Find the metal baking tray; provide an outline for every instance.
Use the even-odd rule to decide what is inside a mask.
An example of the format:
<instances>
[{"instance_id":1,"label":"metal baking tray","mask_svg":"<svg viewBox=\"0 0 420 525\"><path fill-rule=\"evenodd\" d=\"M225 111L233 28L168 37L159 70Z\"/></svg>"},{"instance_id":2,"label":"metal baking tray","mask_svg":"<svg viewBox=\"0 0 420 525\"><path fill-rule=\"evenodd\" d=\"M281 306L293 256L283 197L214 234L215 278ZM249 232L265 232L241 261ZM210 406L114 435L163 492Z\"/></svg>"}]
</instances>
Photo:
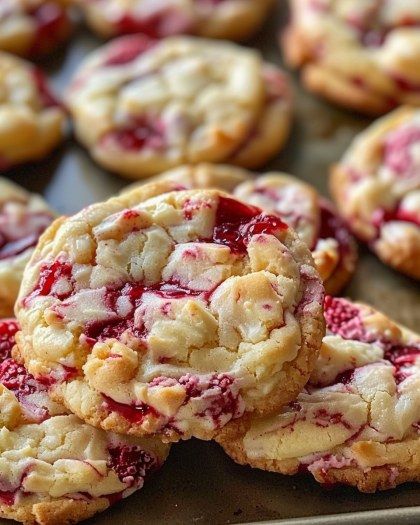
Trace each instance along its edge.
<instances>
[{"instance_id":1,"label":"metal baking tray","mask_svg":"<svg viewBox=\"0 0 420 525\"><path fill-rule=\"evenodd\" d=\"M223 452L217 444L192 440L174 446L166 465L140 492L88 522L100 525L168 524L223 525L237 523L276 523L284 525L327 525L420 524L420 485L406 484L390 491L369 495L358 493L354 488L342 487L327 491L308 477L287 477L236 465ZM292 75L296 96L296 112L293 132L286 148L267 168L289 172L311 183L327 195L329 166L340 158L354 136L369 124L370 120L334 107L305 92L299 85L297 75ZM93 202L102 200L121 189L127 182L95 165L81 147L70 139L46 161L14 170L8 176L28 189L41 192L55 209L64 214L72 213ZM386 267L362 247L356 275L344 293L351 298L371 303L413 329L420 329L420 288L418 284ZM77 29L70 44L57 55L41 64L49 73L58 92L62 92L81 59L102 42L82 27ZM280 65L282 61L277 44L278 33L287 21L287 10L284 0L280 0L276 11L260 35L247 44L260 50L266 59ZM0 525L9 523L0 519Z\"/></svg>"}]
</instances>

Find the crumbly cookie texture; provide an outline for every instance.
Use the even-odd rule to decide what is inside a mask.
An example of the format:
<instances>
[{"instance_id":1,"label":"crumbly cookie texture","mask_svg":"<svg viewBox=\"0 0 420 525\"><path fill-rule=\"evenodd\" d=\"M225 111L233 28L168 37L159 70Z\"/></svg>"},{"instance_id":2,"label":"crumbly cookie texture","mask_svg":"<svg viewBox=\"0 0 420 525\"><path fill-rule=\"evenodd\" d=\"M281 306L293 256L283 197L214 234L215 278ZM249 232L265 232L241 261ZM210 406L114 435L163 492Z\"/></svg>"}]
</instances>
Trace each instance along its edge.
<instances>
[{"instance_id":1,"label":"crumbly cookie texture","mask_svg":"<svg viewBox=\"0 0 420 525\"><path fill-rule=\"evenodd\" d=\"M140 489L150 474L160 467L168 453L169 447L156 438L129 438L117 434L104 432L88 425L49 398L46 383L38 381L20 364L15 359L19 353L13 351L16 333L19 328L16 320L0 320L0 517L12 519L28 524L54 525L75 523L88 518Z\"/></svg>"},{"instance_id":2,"label":"crumbly cookie texture","mask_svg":"<svg viewBox=\"0 0 420 525\"><path fill-rule=\"evenodd\" d=\"M315 361L324 331L322 311L323 288L308 248L280 218L240 202L217 190L195 190L164 193L172 183L162 181L144 186L103 203L92 206L69 219L58 220L43 236L26 271L16 309L23 329L18 337L21 354L30 372L51 384L52 394L80 417L95 426L136 435L159 433L164 440L173 441L194 436L209 440L228 422L250 412L263 414L275 410L292 399L306 382Z\"/></svg>"},{"instance_id":3,"label":"crumbly cookie texture","mask_svg":"<svg viewBox=\"0 0 420 525\"><path fill-rule=\"evenodd\" d=\"M0 4L0 50L32 58L49 53L66 40L71 30L71 20L66 5L66 0L2 0Z\"/></svg>"},{"instance_id":4,"label":"crumbly cookie texture","mask_svg":"<svg viewBox=\"0 0 420 525\"><path fill-rule=\"evenodd\" d=\"M369 0L289 0L291 11L291 21L283 36L283 48L286 60L292 66L302 68L302 79L307 88L341 105L369 114L382 114L401 104L420 105L420 75L418 64L420 57L420 4L416 2Z\"/></svg>"},{"instance_id":5,"label":"crumbly cookie texture","mask_svg":"<svg viewBox=\"0 0 420 525\"><path fill-rule=\"evenodd\" d=\"M84 12L89 24L96 32L105 37L136 33L142 33L154 38L161 38L184 33L213 38L240 40L248 38L261 27L273 4L273 0L197 0L91 0L87 2L83 0L76 0Z\"/></svg>"},{"instance_id":6,"label":"crumbly cookie texture","mask_svg":"<svg viewBox=\"0 0 420 525\"><path fill-rule=\"evenodd\" d=\"M65 113L51 92L44 75L40 70L31 64L10 54L0 52L0 171L6 170L12 166L26 162L41 159L53 150L62 139L64 133Z\"/></svg>"},{"instance_id":7,"label":"crumbly cookie texture","mask_svg":"<svg viewBox=\"0 0 420 525\"><path fill-rule=\"evenodd\" d=\"M231 192L236 197L250 204L260 207L266 212L276 214L294 229L311 250L318 270L328 294L335 295L347 284L354 272L357 260L357 246L347 227L337 214L331 203L319 195L315 188L290 175L274 172L257 177L251 171L228 165L200 164L193 166L189 165L174 169L155 177L152 181L165 181L173 183L173 190L178 184L178 189L216 188ZM139 182L127 188L137 187Z\"/></svg>"},{"instance_id":8,"label":"crumbly cookie texture","mask_svg":"<svg viewBox=\"0 0 420 525\"><path fill-rule=\"evenodd\" d=\"M5 179L0 177L0 317L13 315L13 307L17 297L24 269L29 260L40 235L50 224L54 218L54 213L40 196L26 192L23 188Z\"/></svg>"},{"instance_id":9,"label":"crumbly cookie texture","mask_svg":"<svg viewBox=\"0 0 420 525\"><path fill-rule=\"evenodd\" d=\"M420 337L396 324L384 315L368 306L328 296L325 302L325 316L328 334L324 338L317 364L306 387L297 399L274 416L244 421L241 428L227 429L218 439L229 455L237 462L284 474L310 472L319 483L331 485L336 484L352 485L365 492L388 489L406 481L420 481L420 439L419 435L420 417Z\"/></svg>"},{"instance_id":10,"label":"crumbly cookie texture","mask_svg":"<svg viewBox=\"0 0 420 525\"><path fill-rule=\"evenodd\" d=\"M380 119L357 137L338 165L333 167L330 182L331 190L340 212L356 235L366 242L382 261L394 268L416 279L420 278L420 110L408 107L403 107Z\"/></svg>"},{"instance_id":11,"label":"crumbly cookie texture","mask_svg":"<svg viewBox=\"0 0 420 525\"><path fill-rule=\"evenodd\" d=\"M161 41L153 40L143 35L130 35L115 40L92 53L81 66L72 82L67 94L67 103L74 119L76 135L99 164L128 178L138 179L159 173L186 163L196 164L202 162L228 162L246 167L261 166L280 150L290 130L292 101L289 83L283 72L275 67L264 63L257 52L233 44L189 37L171 37Z\"/></svg>"}]
</instances>

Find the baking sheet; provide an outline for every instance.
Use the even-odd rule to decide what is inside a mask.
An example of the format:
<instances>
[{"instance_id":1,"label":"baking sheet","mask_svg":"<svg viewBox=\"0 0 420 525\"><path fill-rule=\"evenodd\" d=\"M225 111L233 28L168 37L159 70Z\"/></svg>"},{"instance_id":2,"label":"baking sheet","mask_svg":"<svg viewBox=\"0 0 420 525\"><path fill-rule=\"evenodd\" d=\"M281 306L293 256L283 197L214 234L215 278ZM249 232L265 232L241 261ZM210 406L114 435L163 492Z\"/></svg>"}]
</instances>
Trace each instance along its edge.
<instances>
[{"instance_id":1,"label":"baking sheet","mask_svg":"<svg viewBox=\"0 0 420 525\"><path fill-rule=\"evenodd\" d=\"M420 523L420 501L420 485L407 484L394 490L366 496L350 488L336 488L330 491L325 490L308 477L286 477L235 465L216 444L193 440L174 446L165 467L137 494L86 523L105 525L159 524L163 523L180 524L221 525L232 523L268 522L295 525L337 525L350 523L363 525L403 523L407 525ZM296 93L296 113L293 133L285 150L266 168L289 172L315 185L322 193L327 194L328 166L340 158L354 136L368 125L371 120L333 107L300 89L296 75L292 75ZM70 139L46 161L33 166L19 168L6 175L30 190L41 192L55 209L64 214L72 213L93 202L104 199L121 189L127 182L95 165L84 150ZM344 293L352 298L373 304L412 329L420 329L420 285L388 268L362 247L357 274ZM56 56L41 64L49 73L57 90L61 93L81 59L101 42L80 27L70 44ZM248 44L261 50L265 58L277 64L282 64L276 41L279 28L284 26L287 16L285 4L280 0L276 12L259 36ZM10 523L0 519L0 525Z\"/></svg>"}]
</instances>

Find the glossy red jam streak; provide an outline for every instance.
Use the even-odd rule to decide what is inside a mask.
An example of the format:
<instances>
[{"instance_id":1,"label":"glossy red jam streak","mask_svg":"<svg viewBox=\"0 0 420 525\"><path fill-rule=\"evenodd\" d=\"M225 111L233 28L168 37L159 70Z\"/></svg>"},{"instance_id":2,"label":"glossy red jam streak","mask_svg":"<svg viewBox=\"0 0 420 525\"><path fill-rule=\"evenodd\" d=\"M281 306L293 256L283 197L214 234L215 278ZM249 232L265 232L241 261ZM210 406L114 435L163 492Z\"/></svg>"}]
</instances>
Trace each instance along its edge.
<instances>
[{"instance_id":1,"label":"glossy red jam streak","mask_svg":"<svg viewBox=\"0 0 420 525\"><path fill-rule=\"evenodd\" d=\"M36 24L36 32L34 42L30 50L30 55L37 55L46 53L51 51L57 43L59 43L65 39L69 33L71 28L71 23L66 10L62 7L52 2L48 2L36 8L31 12Z\"/></svg>"},{"instance_id":2,"label":"glossy red jam streak","mask_svg":"<svg viewBox=\"0 0 420 525\"><path fill-rule=\"evenodd\" d=\"M372 223L377 229L377 234L375 240L379 239L381 229L384 225L390 222L405 222L413 224L420 227L420 211L417 212L413 211L414 212L402 209L399 205L395 210L391 211L380 209L376 210L373 215L372 219Z\"/></svg>"},{"instance_id":3,"label":"glossy red jam streak","mask_svg":"<svg viewBox=\"0 0 420 525\"><path fill-rule=\"evenodd\" d=\"M199 400L204 403L206 407L203 412L194 415L197 417L211 419L216 429L222 422L222 418L228 415L232 418L240 417L243 413L242 400L236 390L235 379L227 374L216 374L201 377L191 374L187 374L178 379L167 377L157 377L148 384L148 389L159 388L168 388L180 384L185 390L184 406L192 400ZM146 417L166 418L149 405L142 403L138 405L129 405L116 402L107 396L103 395L104 407L111 412L116 412L133 424L141 424ZM163 429L177 429L176 417L163 424Z\"/></svg>"},{"instance_id":4,"label":"glossy red jam streak","mask_svg":"<svg viewBox=\"0 0 420 525\"><path fill-rule=\"evenodd\" d=\"M27 304L31 300L39 296L52 296L62 300L67 298L73 293L72 274L72 266L71 264L61 260L57 260L51 263L44 263L41 267L38 282L34 290L27 297L23 299L23 305ZM63 282L66 286L61 290L59 284Z\"/></svg>"},{"instance_id":5,"label":"glossy red jam streak","mask_svg":"<svg viewBox=\"0 0 420 525\"><path fill-rule=\"evenodd\" d=\"M415 364L418 359L420 363L420 344L416 345L394 345L389 346L385 351L384 358L392 363L395 369L394 373L397 384L399 384L411 375L410 368Z\"/></svg>"},{"instance_id":6,"label":"glossy red jam streak","mask_svg":"<svg viewBox=\"0 0 420 525\"><path fill-rule=\"evenodd\" d=\"M108 48L108 52L105 60L103 63L104 66L120 66L125 65L132 61L152 48L157 44L156 40L151 39L145 35L134 35L132 36L122 37L113 42L112 45Z\"/></svg>"},{"instance_id":7,"label":"glossy red jam streak","mask_svg":"<svg viewBox=\"0 0 420 525\"><path fill-rule=\"evenodd\" d=\"M225 197L220 197L217 211L215 224L212 241L217 244L221 244L229 247L233 253L240 254L245 254L247 250L247 246L254 235L263 234L277 235L287 230L288 226L277 216L266 214L256 207L245 204L236 200Z\"/></svg>"},{"instance_id":8,"label":"glossy red jam streak","mask_svg":"<svg viewBox=\"0 0 420 525\"><path fill-rule=\"evenodd\" d=\"M35 246L39 237L52 222L53 217L47 213L43 212L33 213L28 213L21 216L15 217L4 208L0 213L0 260L11 258L19 255L28 249Z\"/></svg>"}]
</instances>

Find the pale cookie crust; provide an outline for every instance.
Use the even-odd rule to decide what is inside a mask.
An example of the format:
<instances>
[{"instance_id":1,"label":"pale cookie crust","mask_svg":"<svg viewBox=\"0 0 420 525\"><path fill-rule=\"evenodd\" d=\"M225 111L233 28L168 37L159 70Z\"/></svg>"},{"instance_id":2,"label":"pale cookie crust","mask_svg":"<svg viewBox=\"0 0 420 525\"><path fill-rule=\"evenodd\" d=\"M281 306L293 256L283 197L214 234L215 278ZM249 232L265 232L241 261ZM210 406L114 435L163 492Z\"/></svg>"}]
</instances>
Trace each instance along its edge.
<instances>
[{"instance_id":1,"label":"pale cookie crust","mask_svg":"<svg viewBox=\"0 0 420 525\"><path fill-rule=\"evenodd\" d=\"M154 38L161 38L183 33L212 38L229 39L239 41L248 38L261 27L273 4L274 0L224 0L220 1L208 0L89 0L75 0L84 12L88 23L96 33L105 37L109 37L134 33L142 33Z\"/></svg>"},{"instance_id":2,"label":"pale cookie crust","mask_svg":"<svg viewBox=\"0 0 420 525\"><path fill-rule=\"evenodd\" d=\"M4 52L0 52L0 96L1 100L0 111L0 171L4 171L14 165L43 158L55 148L64 136L65 113L50 91L45 76L38 68L27 62Z\"/></svg>"},{"instance_id":3,"label":"pale cookie crust","mask_svg":"<svg viewBox=\"0 0 420 525\"><path fill-rule=\"evenodd\" d=\"M291 226L306 243L311 250L318 270L328 294L335 295L347 284L355 270L357 259L357 245L343 222L339 217L331 203L319 195L315 188L290 175L275 172L256 177L252 172L229 165L200 164L193 166L184 166L164 173L151 179L155 181L168 181L174 184L174 189L216 188L231 192L241 200L264 209L267 213L274 213ZM127 188L139 187L137 183Z\"/></svg>"},{"instance_id":4,"label":"pale cookie crust","mask_svg":"<svg viewBox=\"0 0 420 525\"><path fill-rule=\"evenodd\" d=\"M367 243L383 262L399 271L420 280L420 111L413 108L403 107L380 119L356 138L340 162L332 170L330 182L331 191L340 213L357 236Z\"/></svg>"},{"instance_id":5,"label":"pale cookie crust","mask_svg":"<svg viewBox=\"0 0 420 525\"><path fill-rule=\"evenodd\" d=\"M12 519L26 523L38 523L44 525L75 523L88 518L140 489L149 475L161 466L169 451L168 446L153 438L133 439L99 430L84 423L74 415L68 414L65 408L49 399L46 386L33 378L14 358L12 349L18 325L15 320L0 320L0 517Z\"/></svg>"},{"instance_id":6,"label":"pale cookie crust","mask_svg":"<svg viewBox=\"0 0 420 525\"><path fill-rule=\"evenodd\" d=\"M0 317L13 315L13 307L17 297L24 269L32 254L40 234L50 225L54 218L54 213L39 195L31 194L19 186L6 179L0 177Z\"/></svg>"},{"instance_id":7,"label":"pale cookie crust","mask_svg":"<svg viewBox=\"0 0 420 525\"><path fill-rule=\"evenodd\" d=\"M164 193L172 183L164 181L144 186L105 202L90 207L71 218L57 221L43 236L25 274L17 310L22 329L19 339L20 350L29 370L38 377L47 377L55 397L63 401L69 409L91 424L120 432L141 435L156 433L169 441L197 437L210 440L226 424L248 412L264 414L277 409L295 396L309 376L323 335L322 297L323 289L308 248L279 218L242 203L217 190L195 190Z\"/></svg>"},{"instance_id":8,"label":"pale cookie crust","mask_svg":"<svg viewBox=\"0 0 420 525\"><path fill-rule=\"evenodd\" d=\"M261 166L277 153L284 143L290 131L292 100L289 83L283 72L275 67L264 63L257 52L225 42L217 42L189 37L171 37L158 42L140 34L119 38L91 54L80 67L68 91L67 104L73 116L77 137L87 148L95 160L106 168L129 178L140 179L186 163L215 162L228 162L246 167Z\"/></svg>"},{"instance_id":9,"label":"pale cookie crust","mask_svg":"<svg viewBox=\"0 0 420 525\"><path fill-rule=\"evenodd\" d=\"M388 489L407 481L420 481L420 336L401 327L373 308L343 299L334 299L328 296L325 302L325 316L328 334L324 338L317 364L305 389L295 401L274 416L262 419L247 419L241 427L225 429L218 439L228 454L239 463L288 475L308 471L320 484L350 484L365 492Z\"/></svg>"},{"instance_id":10,"label":"pale cookie crust","mask_svg":"<svg viewBox=\"0 0 420 525\"><path fill-rule=\"evenodd\" d=\"M71 27L71 21L65 5L66 0L1 0L0 5L0 50L28 57L37 57L53 51L58 46L66 40L69 35Z\"/></svg>"},{"instance_id":11,"label":"pale cookie crust","mask_svg":"<svg viewBox=\"0 0 420 525\"><path fill-rule=\"evenodd\" d=\"M282 38L283 48L286 60L291 66L302 68L302 81L308 89L340 105L368 114L376 115L384 113L401 104L420 105L420 70L418 66L420 58L420 6L418 2L371 0L289 0L291 11L291 21Z\"/></svg>"}]
</instances>

